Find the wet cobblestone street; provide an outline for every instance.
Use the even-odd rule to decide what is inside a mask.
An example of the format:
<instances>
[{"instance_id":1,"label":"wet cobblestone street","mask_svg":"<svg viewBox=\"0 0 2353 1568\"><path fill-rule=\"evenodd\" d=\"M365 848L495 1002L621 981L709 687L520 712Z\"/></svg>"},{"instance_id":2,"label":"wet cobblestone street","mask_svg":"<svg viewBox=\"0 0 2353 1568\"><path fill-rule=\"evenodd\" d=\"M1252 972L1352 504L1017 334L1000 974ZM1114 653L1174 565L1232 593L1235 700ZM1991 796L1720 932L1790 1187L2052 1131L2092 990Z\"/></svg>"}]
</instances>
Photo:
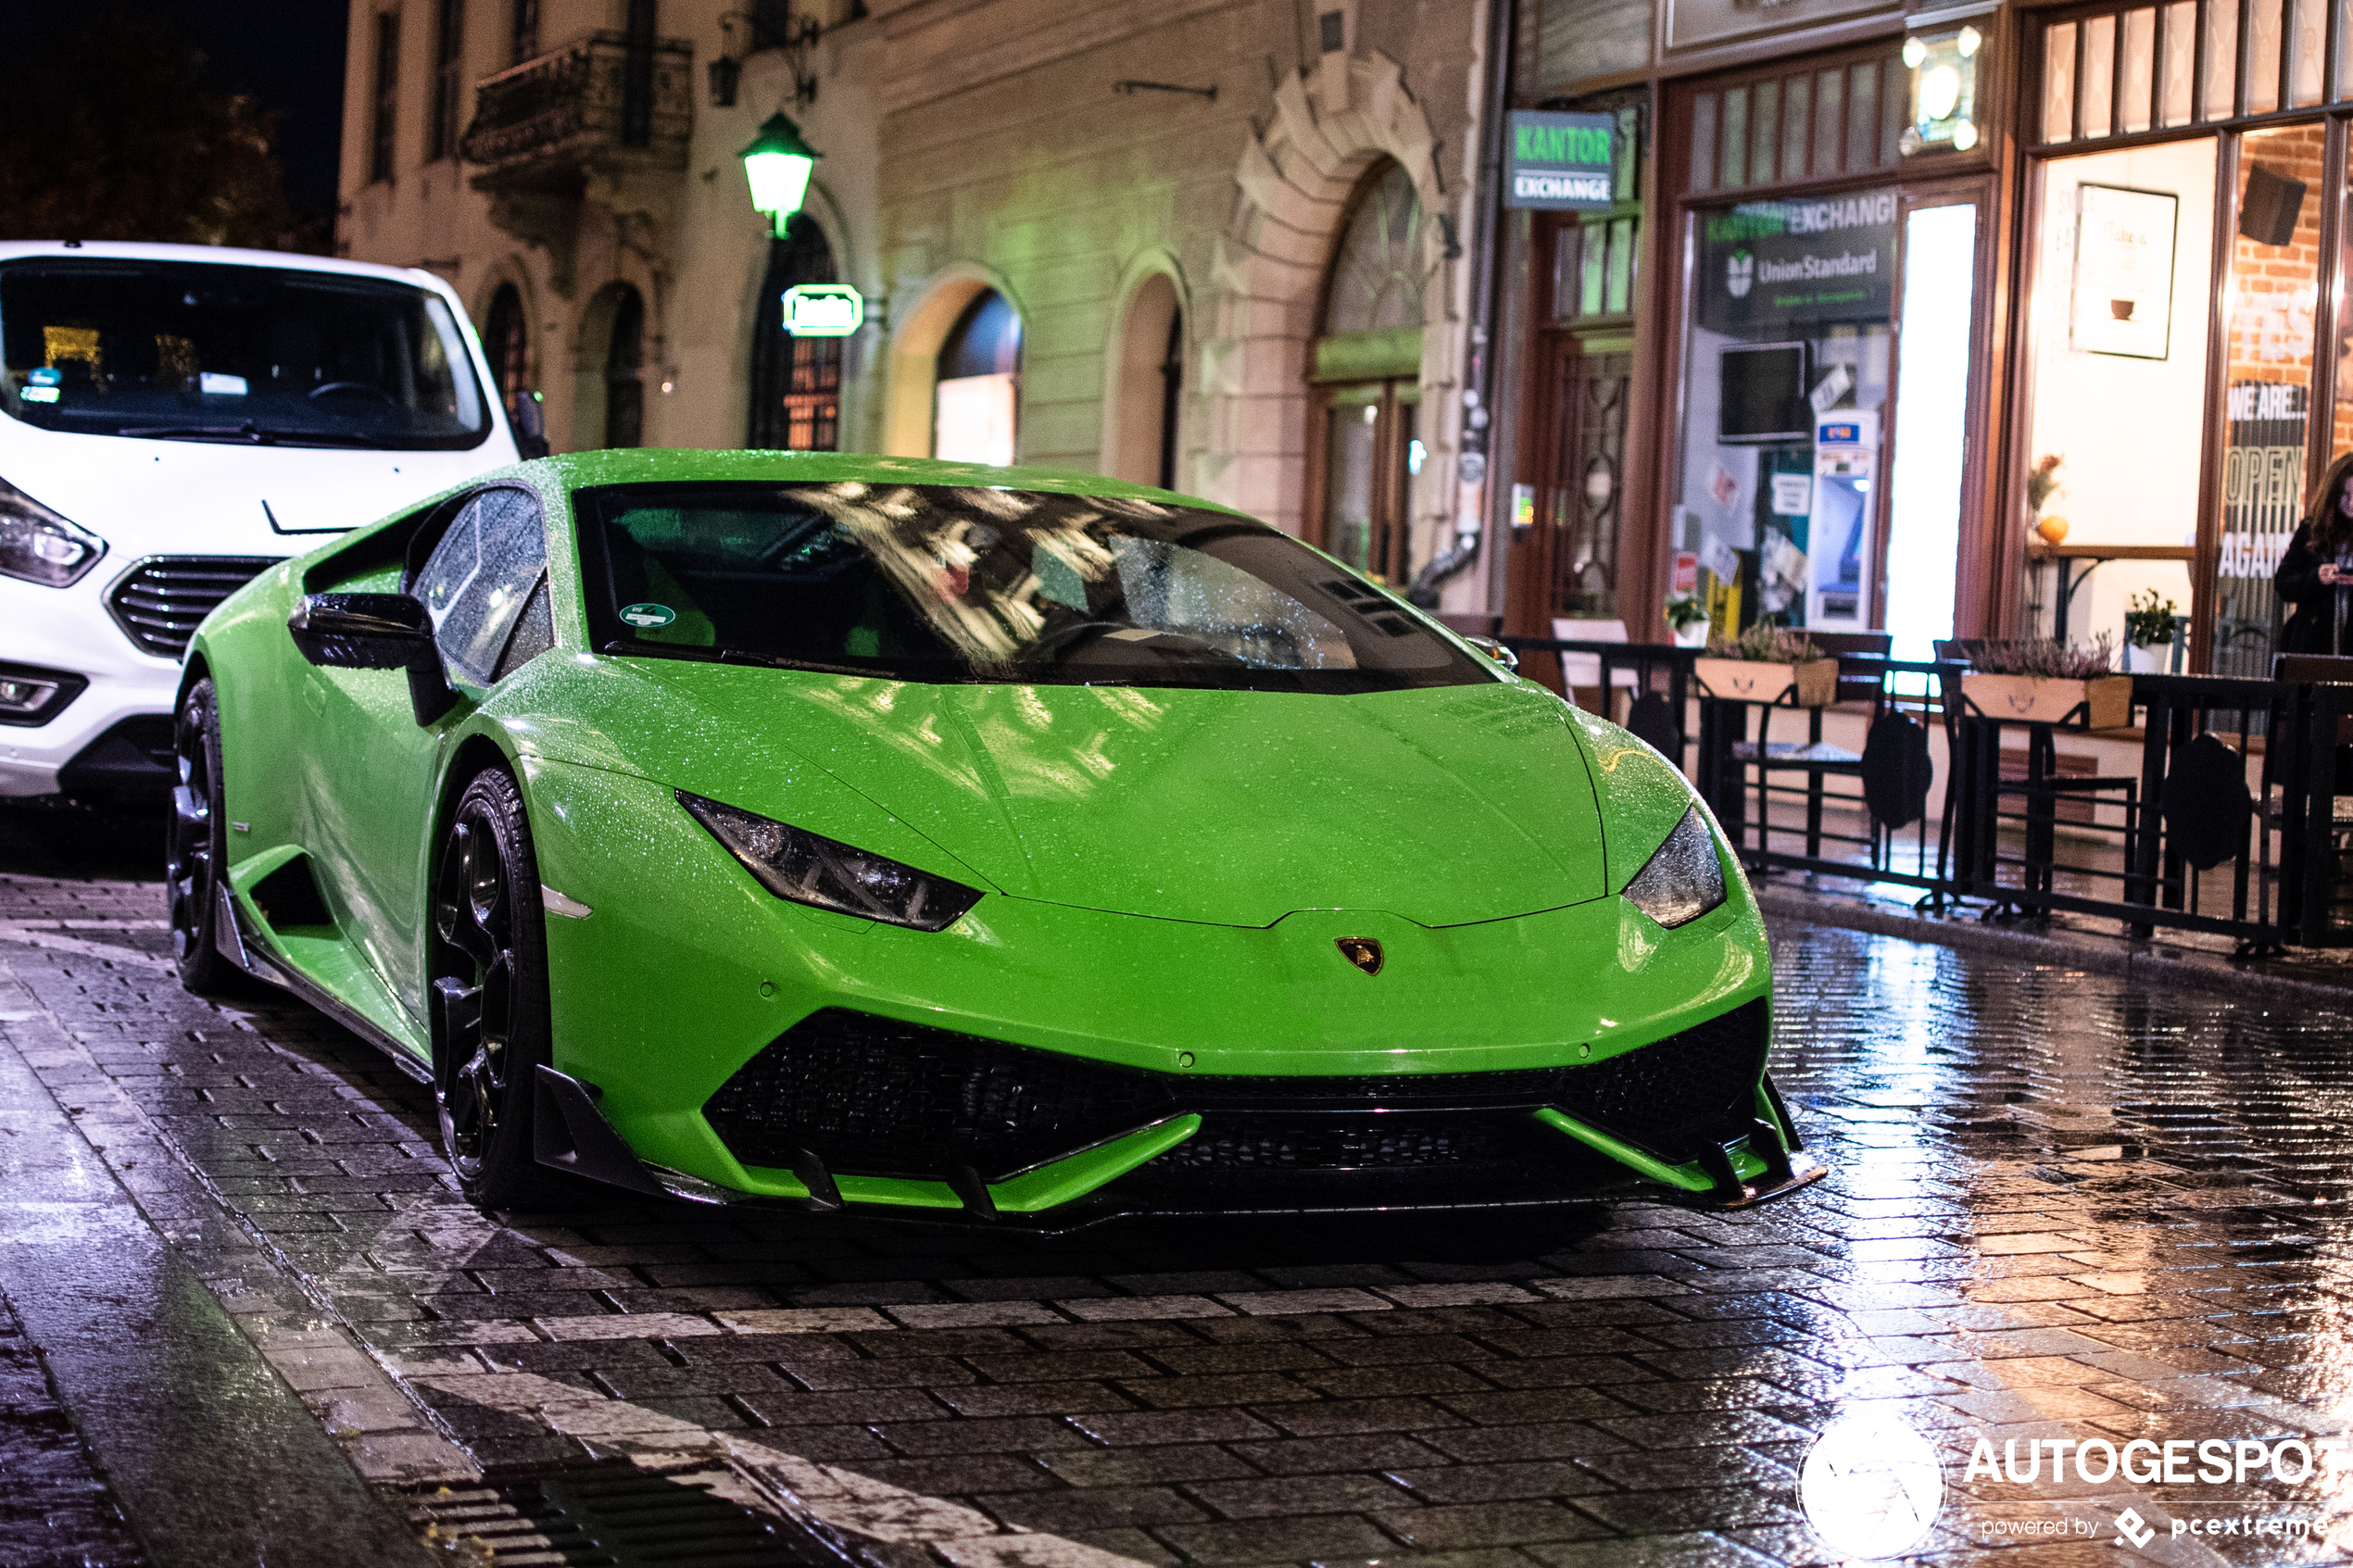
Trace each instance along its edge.
<instances>
[{"instance_id":1,"label":"wet cobblestone street","mask_svg":"<svg viewBox=\"0 0 2353 1568\"><path fill-rule=\"evenodd\" d=\"M559 1562L563 1537L506 1481L551 1467L644 1476L738 1520L789 1516L769 1549L807 1553L820 1537L887 1564L1301 1563L1568 1568L1586 1563L1807 1564L1833 1561L1799 1510L1796 1477L1814 1436L1854 1407L1885 1409L1940 1445L1946 1502L1920 1562L2341 1562L2353 1557L2353 1467L2330 1448L2353 1413L2353 1348L2346 1331L2353 1223L2353 1019L2282 1012L1841 931L1794 927L1779 934L1777 1076L1831 1176L1786 1202L1730 1215L1629 1200L1473 1218L1114 1224L1054 1241L664 1206L488 1219L458 1201L436 1153L428 1095L379 1055L286 997L216 1007L182 995L165 961L158 890L87 845L80 860L12 852L0 885L0 1053L28 1065L172 1255L188 1264L360 1471L437 1545L506 1561ZM2314 1453L2309 1477L2165 1481L2018 1479L2042 1442L2128 1444L2290 1439ZM48 1539L0 1501L0 1563L128 1561L68 1522ZM29 1221L0 1196L0 1245ZM0 1314L0 1378L21 1372ZM1986 1479L1979 1439L2012 1466Z\"/></svg>"}]
</instances>

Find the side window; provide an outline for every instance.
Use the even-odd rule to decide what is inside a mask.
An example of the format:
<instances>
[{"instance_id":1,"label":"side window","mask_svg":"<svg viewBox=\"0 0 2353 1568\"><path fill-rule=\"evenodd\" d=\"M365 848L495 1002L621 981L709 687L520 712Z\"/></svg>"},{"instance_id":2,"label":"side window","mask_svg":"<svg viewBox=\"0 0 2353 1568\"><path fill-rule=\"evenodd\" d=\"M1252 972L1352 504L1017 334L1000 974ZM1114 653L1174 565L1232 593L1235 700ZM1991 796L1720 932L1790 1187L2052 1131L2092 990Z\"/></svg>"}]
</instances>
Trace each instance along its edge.
<instances>
[{"instance_id":1,"label":"side window","mask_svg":"<svg viewBox=\"0 0 2353 1568\"><path fill-rule=\"evenodd\" d=\"M524 491L490 489L468 503L439 541L419 574L412 591L427 607L438 646L455 671L474 684L489 685L499 671L500 654L547 567L544 531L537 499Z\"/></svg>"}]
</instances>

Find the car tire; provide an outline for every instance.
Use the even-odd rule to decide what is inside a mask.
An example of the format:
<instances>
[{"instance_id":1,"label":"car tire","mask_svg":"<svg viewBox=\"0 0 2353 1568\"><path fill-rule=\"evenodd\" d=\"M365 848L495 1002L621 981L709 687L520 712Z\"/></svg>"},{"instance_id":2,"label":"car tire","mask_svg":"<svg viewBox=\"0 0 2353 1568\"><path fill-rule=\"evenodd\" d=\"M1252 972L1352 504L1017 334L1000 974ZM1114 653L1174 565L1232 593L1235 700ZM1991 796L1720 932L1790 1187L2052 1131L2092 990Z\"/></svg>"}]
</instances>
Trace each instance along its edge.
<instances>
[{"instance_id":1,"label":"car tire","mask_svg":"<svg viewBox=\"0 0 2353 1568\"><path fill-rule=\"evenodd\" d=\"M174 718L175 782L166 832L166 868L169 925L175 966L182 987L193 994L215 997L253 995L259 985L229 960L219 947L220 886L227 866L226 827L216 686L208 676L196 682L186 693Z\"/></svg>"},{"instance_id":2,"label":"car tire","mask_svg":"<svg viewBox=\"0 0 2353 1568\"><path fill-rule=\"evenodd\" d=\"M551 1061L543 911L532 837L520 787L504 769L491 768L474 776L463 791L437 847L429 942L435 1100L444 1149L466 1200L486 1210L565 1208L579 1201L580 1183L535 1162L532 1123L537 1066Z\"/></svg>"}]
</instances>

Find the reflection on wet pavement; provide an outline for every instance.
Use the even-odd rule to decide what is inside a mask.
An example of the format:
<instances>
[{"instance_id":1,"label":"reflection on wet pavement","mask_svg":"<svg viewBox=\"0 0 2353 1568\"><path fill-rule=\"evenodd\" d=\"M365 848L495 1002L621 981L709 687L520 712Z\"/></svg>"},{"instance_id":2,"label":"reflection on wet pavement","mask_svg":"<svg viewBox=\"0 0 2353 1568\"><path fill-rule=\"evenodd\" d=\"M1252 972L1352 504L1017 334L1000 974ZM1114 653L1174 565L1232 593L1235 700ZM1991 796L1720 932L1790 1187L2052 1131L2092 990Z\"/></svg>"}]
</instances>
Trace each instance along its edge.
<instances>
[{"instance_id":1,"label":"reflection on wet pavement","mask_svg":"<svg viewBox=\"0 0 2353 1568\"><path fill-rule=\"evenodd\" d=\"M2277 1013L1843 932L1793 930L1780 945L1778 1076L1834 1174L1793 1201L1731 1216L1638 1202L1472 1219L1114 1225L1054 1242L673 1207L489 1220L458 1203L433 1149L425 1097L371 1052L290 1001L224 1010L180 996L161 958L154 886L0 874L0 956L68 1044L31 1049L31 1019L0 1021L94 1142L366 1474L392 1487L475 1485L481 1466L584 1464L620 1454L653 1469L736 1477L739 1502L793 1506L842 1535L925 1544L950 1563L1429 1562L1433 1567L1829 1561L1793 1492L1812 1436L1853 1407L1884 1408L1941 1445L1947 1497L1926 1562L2114 1562L2120 1532L2167 1563L2336 1562L2353 1554L2343 1450L2353 1352L2344 1330L2353 1190L2353 1071L2347 1018Z\"/></svg>"}]
</instances>

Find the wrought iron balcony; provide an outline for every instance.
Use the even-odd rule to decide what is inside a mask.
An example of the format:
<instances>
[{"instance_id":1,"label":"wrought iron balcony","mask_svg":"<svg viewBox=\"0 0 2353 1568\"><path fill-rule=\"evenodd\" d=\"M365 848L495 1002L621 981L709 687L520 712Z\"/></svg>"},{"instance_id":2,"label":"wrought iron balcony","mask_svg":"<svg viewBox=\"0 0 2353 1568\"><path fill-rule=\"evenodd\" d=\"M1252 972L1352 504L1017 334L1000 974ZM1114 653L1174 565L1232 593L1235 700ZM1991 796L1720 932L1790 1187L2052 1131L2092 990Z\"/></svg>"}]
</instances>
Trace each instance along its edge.
<instances>
[{"instance_id":1,"label":"wrought iron balcony","mask_svg":"<svg viewBox=\"0 0 2353 1568\"><path fill-rule=\"evenodd\" d=\"M693 112L691 44L683 40L634 40L621 32L598 31L478 82L475 116L461 142L465 160L482 167L473 182L485 190L573 185L596 165L634 165L641 168L685 169Z\"/></svg>"}]
</instances>

